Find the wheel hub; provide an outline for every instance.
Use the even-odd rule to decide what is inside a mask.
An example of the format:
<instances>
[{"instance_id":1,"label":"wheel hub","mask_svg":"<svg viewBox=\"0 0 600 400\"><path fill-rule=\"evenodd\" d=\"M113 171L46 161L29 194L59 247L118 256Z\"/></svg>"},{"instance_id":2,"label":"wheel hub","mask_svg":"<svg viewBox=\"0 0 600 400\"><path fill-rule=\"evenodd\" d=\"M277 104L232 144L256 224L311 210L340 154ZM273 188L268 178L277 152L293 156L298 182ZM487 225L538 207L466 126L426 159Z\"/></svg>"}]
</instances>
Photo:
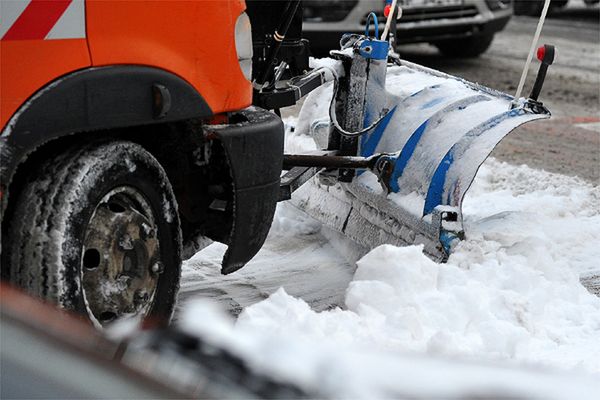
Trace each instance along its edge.
<instances>
[{"instance_id":1,"label":"wheel hub","mask_svg":"<svg viewBox=\"0 0 600 400\"><path fill-rule=\"evenodd\" d=\"M131 187L119 187L109 192L98 204L88 224L83 247L81 272L83 292L90 318L102 325L124 317L140 315L145 315L149 312L158 282L158 278L163 269L160 256L156 225L150 205L138 191Z\"/></svg>"}]
</instances>

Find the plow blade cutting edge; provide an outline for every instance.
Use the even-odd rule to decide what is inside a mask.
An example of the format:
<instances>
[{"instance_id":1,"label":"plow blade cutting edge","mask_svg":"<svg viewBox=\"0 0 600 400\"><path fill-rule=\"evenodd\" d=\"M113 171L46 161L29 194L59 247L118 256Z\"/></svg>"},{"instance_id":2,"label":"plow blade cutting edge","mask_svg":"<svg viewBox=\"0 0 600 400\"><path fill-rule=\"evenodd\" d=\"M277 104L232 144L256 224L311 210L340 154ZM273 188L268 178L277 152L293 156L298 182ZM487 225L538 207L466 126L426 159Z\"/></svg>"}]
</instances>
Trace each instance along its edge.
<instances>
[{"instance_id":1,"label":"plow blade cutting edge","mask_svg":"<svg viewBox=\"0 0 600 400\"><path fill-rule=\"evenodd\" d=\"M383 115L386 115L376 127L358 139L358 155L366 157L383 153L385 162L380 173L364 170L358 171L351 183L328 182L326 171L296 191L293 199L294 203L310 215L355 241L367 250L386 243L397 245L423 244L425 253L435 261L446 261L456 241L464 238L461 207L465 194L472 183L480 166L503 138L517 127L527 122L551 117L549 111L539 103L523 102L513 105L513 97L485 87L411 63L403 62L402 66L388 67L382 79L367 79L363 126L368 126ZM318 148L325 149L332 129L327 106L332 95L330 86L320 88L308 97L299 116L299 124L294 134L300 137L308 135L313 138Z\"/></svg>"}]
</instances>

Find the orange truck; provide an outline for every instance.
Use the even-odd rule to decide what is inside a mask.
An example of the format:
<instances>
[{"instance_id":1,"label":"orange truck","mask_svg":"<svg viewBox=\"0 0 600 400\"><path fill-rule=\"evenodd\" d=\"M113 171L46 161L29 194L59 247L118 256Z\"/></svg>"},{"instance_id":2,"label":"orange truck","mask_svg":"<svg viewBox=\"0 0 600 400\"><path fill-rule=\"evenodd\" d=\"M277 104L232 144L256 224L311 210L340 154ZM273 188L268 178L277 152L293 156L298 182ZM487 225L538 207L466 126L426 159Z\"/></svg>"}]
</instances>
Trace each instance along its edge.
<instances>
[{"instance_id":1,"label":"orange truck","mask_svg":"<svg viewBox=\"0 0 600 400\"><path fill-rule=\"evenodd\" d=\"M81 313L98 326L128 315L168 319L174 308L182 258L192 254L211 239L230 245L223 259L223 274L237 270L256 254L266 238L279 196L283 151L283 123L276 113L253 106L253 77L274 64L266 58L274 36L265 33L275 29L287 7L295 7L287 21L286 32L300 32L301 17L297 2L250 2L247 7L243 0L192 1L90 0L1 0L0 4L1 116L0 154L1 162L2 279L61 306ZM297 70L309 64L304 41L285 38L281 52ZM251 28L252 14L259 23Z\"/></svg>"}]
</instances>

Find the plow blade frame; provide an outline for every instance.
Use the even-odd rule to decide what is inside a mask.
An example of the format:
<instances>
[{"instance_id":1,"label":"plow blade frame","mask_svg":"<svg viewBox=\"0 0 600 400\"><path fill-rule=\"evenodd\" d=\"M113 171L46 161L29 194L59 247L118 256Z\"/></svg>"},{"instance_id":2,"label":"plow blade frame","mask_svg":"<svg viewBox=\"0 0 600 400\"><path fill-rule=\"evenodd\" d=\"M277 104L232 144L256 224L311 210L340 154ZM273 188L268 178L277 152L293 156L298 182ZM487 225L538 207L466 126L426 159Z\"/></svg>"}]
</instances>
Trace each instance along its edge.
<instances>
[{"instance_id":1,"label":"plow blade frame","mask_svg":"<svg viewBox=\"0 0 600 400\"><path fill-rule=\"evenodd\" d=\"M384 153L386 160L386 174L360 169L349 183L343 179L331 180L332 171L310 181L297 191L294 202L310 215L355 241L367 250L386 243L397 245L423 244L425 253L436 261L446 261L456 240L463 239L462 202L476 175L479 168L500 141L517 127L525 123L550 117L550 112L540 103L531 100L515 102L511 96L474 83L408 62L402 62L402 66L388 67L382 78L380 66L360 59L360 54L340 56L345 71L351 73L344 78L342 99L336 99L337 120L356 130L381 119L377 126L359 138L349 139L341 135L328 121L327 111L317 105L326 94L326 88L321 88L308 97L298 119L309 119L300 125L294 135L311 135L319 148L339 151L343 155L373 156ZM348 99L364 103L364 112L349 114ZM367 73L352 75L354 65L366 65ZM345 143L354 140L354 146L347 145L333 149L331 143ZM357 149L355 154L347 154L348 150Z\"/></svg>"}]
</instances>

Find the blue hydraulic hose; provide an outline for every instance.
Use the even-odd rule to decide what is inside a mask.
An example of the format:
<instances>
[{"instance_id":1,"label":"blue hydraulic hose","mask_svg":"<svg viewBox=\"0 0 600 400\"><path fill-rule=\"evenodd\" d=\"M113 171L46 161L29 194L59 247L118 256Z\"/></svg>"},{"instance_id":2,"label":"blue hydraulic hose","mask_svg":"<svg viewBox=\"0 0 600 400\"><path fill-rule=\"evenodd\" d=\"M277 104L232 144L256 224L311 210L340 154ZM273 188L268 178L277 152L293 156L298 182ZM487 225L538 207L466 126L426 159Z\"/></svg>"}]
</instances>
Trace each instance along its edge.
<instances>
[{"instance_id":1,"label":"blue hydraulic hose","mask_svg":"<svg viewBox=\"0 0 600 400\"><path fill-rule=\"evenodd\" d=\"M375 38L379 38L379 28L377 15L373 12L370 12L367 17L365 29L365 36L369 37L369 33L370 23L372 19L374 24L375 30Z\"/></svg>"}]
</instances>

